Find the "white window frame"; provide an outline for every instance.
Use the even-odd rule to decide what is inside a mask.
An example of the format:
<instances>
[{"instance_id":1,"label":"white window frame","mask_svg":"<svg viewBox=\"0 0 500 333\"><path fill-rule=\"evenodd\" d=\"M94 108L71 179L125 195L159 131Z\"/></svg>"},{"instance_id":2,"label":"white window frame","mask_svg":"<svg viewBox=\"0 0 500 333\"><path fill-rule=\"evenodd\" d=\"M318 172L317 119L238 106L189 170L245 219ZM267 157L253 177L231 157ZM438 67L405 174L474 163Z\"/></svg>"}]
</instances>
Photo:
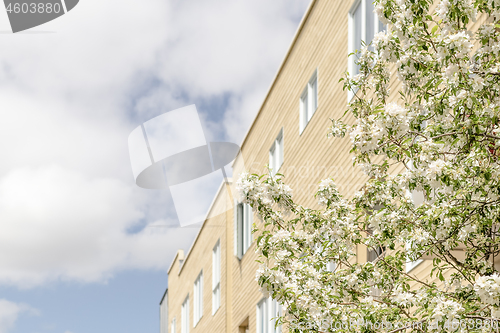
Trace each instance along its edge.
<instances>
[{"instance_id":1,"label":"white window frame","mask_svg":"<svg viewBox=\"0 0 500 333\"><path fill-rule=\"evenodd\" d=\"M414 203L417 207L421 205L423 202L423 193L416 191L412 191L414 192L411 192L412 199ZM406 265L406 273L410 272L412 270L416 267L421 263L424 261L421 259L416 259L418 260L408 262L407 260ZM411 244L406 242L405 246L405 250L406 248L407 250L411 248ZM411 168L413 168L413 164L411 164Z\"/></svg>"},{"instance_id":2,"label":"white window frame","mask_svg":"<svg viewBox=\"0 0 500 333\"><path fill-rule=\"evenodd\" d=\"M213 249L212 254L212 311L212 315L214 315L220 307L221 299L221 254L220 239L219 239Z\"/></svg>"},{"instance_id":3,"label":"white window frame","mask_svg":"<svg viewBox=\"0 0 500 333\"><path fill-rule=\"evenodd\" d=\"M269 166L271 169L271 175L275 175L281 167L284 161L284 141L283 128L282 128L273 143L269 151Z\"/></svg>"},{"instance_id":4,"label":"white window frame","mask_svg":"<svg viewBox=\"0 0 500 333\"><path fill-rule=\"evenodd\" d=\"M182 304L181 311L181 333L189 333L189 293Z\"/></svg>"},{"instance_id":5,"label":"white window frame","mask_svg":"<svg viewBox=\"0 0 500 333\"><path fill-rule=\"evenodd\" d=\"M201 319L203 315L203 269L199 274L194 283L193 302L193 327L197 327L196 326Z\"/></svg>"},{"instance_id":6,"label":"white window frame","mask_svg":"<svg viewBox=\"0 0 500 333\"><path fill-rule=\"evenodd\" d=\"M171 333L176 333L176 318L175 316L172 320L171 325Z\"/></svg>"},{"instance_id":7,"label":"white window frame","mask_svg":"<svg viewBox=\"0 0 500 333\"><path fill-rule=\"evenodd\" d=\"M355 14L358 9L361 10L361 41L363 41L368 45L372 40L366 41L367 29L366 23L367 21L367 15L373 15L372 22L373 20L373 35L377 34L378 32L382 31L380 23L377 14L367 12L367 5L373 1L371 0L355 0L352 5L349 11L348 16L348 55L356 51L355 28L356 24L355 19ZM356 58L354 54L348 58L348 71L350 76L352 77L358 73L356 73L358 67L359 66L355 64ZM348 89L348 102L350 102L356 93Z\"/></svg>"},{"instance_id":8,"label":"white window frame","mask_svg":"<svg viewBox=\"0 0 500 333\"><path fill-rule=\"evenodd\" d=\"M309 80L300 97L300 109L299 134L302 134L318 107L318 73L317 68Z\"/></svg>"},{"instance_id":9,"label":"white window frame","mask_svg":"<svg viewBox=\"0 0 500 333\"><path fill-rule=\"evenodd\" d=\"M282 306L275 300L270 297L262 299L257 305L256 310L257 313L256 318L256 333L282 333L282 325L276 326L276 318L281 315L282 311Z\"/></svg>"},{"instance_id":10,"label":"white window frame","mask_svg":"<svg viewBox=\"0 0 500 333\"><path fill-rule=\"evenodd\" d=\"M241 203L235 200L234 207L234 254L241 260L244 254L246 253L252 242L253 211L250 205Z\"/></svg>"}]
</instances>

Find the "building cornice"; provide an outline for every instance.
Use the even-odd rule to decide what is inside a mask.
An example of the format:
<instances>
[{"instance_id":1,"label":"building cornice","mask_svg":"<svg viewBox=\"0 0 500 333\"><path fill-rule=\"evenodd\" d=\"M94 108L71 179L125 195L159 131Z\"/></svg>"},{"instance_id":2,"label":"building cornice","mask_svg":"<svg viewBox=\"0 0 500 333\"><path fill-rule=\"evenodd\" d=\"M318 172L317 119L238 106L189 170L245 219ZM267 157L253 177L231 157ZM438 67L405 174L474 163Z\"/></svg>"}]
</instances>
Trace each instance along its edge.
<instances>
[{"instance_id":1,"label":"building cornice","mask_svg":"<svg viewBox=\"0 0 500 333\"><path fill-rule=\"evenodd\" d=\"M184 258L184 251L180 249L179 249L176 254L171 263L167 272L167 274L170 274L171 269L173 268L174 264L176 261L178 257L182 257L181 260L185 259Z\"/></svg>"},{"instance_id":2,"label":"building cornice","mask_svg":"<svg viewBox=\"0 0 500 333\"><path fill-rule=\"evenodd\" d=\"M161 306L164 300L165 300L168 293L168 289L167 287L161 299L160 304Z\"/></svg>"}]
</instances>

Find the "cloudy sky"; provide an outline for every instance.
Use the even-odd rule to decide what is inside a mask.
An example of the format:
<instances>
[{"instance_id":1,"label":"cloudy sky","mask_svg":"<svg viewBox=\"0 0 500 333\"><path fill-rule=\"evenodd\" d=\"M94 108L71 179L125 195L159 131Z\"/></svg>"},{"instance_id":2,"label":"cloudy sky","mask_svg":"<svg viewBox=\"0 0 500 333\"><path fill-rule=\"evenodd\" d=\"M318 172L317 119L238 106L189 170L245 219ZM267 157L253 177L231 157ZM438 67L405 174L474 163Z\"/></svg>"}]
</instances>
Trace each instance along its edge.
<instances>
[{"instance_id":1,"label":"cloudy sky","mask_svg":"<svg viewBox=\"0 0 500 333\"><path fill-rule=\"evenodd\" d=\"M197 228L180 228L169 192L145 190L135 186L128 155L127 140L129 133L141 123L167 111L194 103L201 114L205 134L209 140L226 140L239 143L256 113L288 47L310 0L82 0L71 12L53 21L23 33L11 34L6 12L0 11L0 285L0 333L83 333L118 332L157 333L159 327L158 304L167 284L166 270L178 248L189 248Z\"/></svg>"}]
</instances>

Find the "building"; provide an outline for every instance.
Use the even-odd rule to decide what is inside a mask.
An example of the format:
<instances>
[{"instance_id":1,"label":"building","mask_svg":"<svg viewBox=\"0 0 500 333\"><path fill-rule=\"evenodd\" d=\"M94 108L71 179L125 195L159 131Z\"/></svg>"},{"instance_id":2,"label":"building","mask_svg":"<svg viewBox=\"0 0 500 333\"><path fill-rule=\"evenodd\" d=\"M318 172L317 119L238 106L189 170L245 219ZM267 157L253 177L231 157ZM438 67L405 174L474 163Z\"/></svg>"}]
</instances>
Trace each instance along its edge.
<instances>
[{"instance_id":1,"label":"building","mask_svg":"<svg viewBox=\"0 0 500 333\"><path fill-rule=\"evenodd\" d=\"M373 29L366 27L363 18L371 11L367 6L368 1L347 1L313 0L305 14L282 64L255 119L249 129L241 145L241 152L233 163L233 174L235 178L244 170L263 173L267 164L286 176L286 181L294 190L294 198L301 204L312 206L316 204L313 195L321 178L334 177L344 195L350 195L366 181L363 175L352 167L348 140L328 140L326 134L331 118L340 116L345 110L348 93L342 90L339 80L348 67L356 69L347 60L348 51L361 44L360 38L374 35L376 17L372 15ZM258 265L250 229L254 217L250 208L235 201L235 185L222 184L205 221L188 253L179 250L168 271L168 289L161 301L161 333L232 332L251 332L264 333L279 332L281 328L275 328L271 320L280 309L274 300L264 299L255 280L255 275ZM216 215L220 205L232 205L237 208L220 215ZM349 41L349 27L356 30L357 41L352 34ZM366 255L360 255L359 260L366 260Z\"/></svg>"},{"instance_id":2,"label":"building","mask_svg":"<svg viewBox=\"0 0 500 333\"><path fill-rule=\"evenodd\" d=\"M362 39L369 43L375 34L384 28L373 13L373 6L369 0L312 0L302 20L290 47L260 108L241 145L241 151L233 163L233 176L235 180L241 172L248 171L263 174L268 163L272 169L285 175L285 181L294 191L294 200L304 206L317 207L317 202L313 196L321 179L333 177L342 195L351 196L368 180L359 169L352 166L349 138L331 140L327 138L327 130L331 123L329 118L340 118L346 109L346 103L353 96L338 82L347 69L352 75L358 72L352 57L348 59L347 55L360 47ZM269 299L264 299L255 280L255 273L258 267L257 256L250 229L253 220L260 223L247 206L238 203L235 199L236 186L232 183L221 185L208 216L188 253L178 252L168 272L168 320L162 319L162 333L233 332L271 333L281 331L279 327L275 328L271 319L279 312L279 304ZM430 261L420 260L407 265L407 272L421 276L428 276ZM365 262L375 255L360 245L357 250L357 262ZM224 214L217 215L218 205L233 205L233 209Z\"/></svg>"}]
</instances>

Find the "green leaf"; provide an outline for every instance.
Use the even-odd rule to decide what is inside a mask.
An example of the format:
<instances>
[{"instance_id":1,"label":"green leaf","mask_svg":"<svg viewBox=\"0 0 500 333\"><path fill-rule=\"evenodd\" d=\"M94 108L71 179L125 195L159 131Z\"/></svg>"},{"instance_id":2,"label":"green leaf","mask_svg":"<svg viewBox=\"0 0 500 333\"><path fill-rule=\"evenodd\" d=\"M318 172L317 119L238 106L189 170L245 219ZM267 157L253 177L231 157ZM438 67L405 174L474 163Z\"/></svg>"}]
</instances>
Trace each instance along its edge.
<instances>
[{"instance_id":1,"label":"green leaf","mask_svg":"<svg viewBox=\"0 0 500 333\"><path fill-rule=\"evenodd\" d=\"M433 27L431 31L431 34L433 34L437 31L438 27L437 25Z\"/></svg>"}]
</instances>

